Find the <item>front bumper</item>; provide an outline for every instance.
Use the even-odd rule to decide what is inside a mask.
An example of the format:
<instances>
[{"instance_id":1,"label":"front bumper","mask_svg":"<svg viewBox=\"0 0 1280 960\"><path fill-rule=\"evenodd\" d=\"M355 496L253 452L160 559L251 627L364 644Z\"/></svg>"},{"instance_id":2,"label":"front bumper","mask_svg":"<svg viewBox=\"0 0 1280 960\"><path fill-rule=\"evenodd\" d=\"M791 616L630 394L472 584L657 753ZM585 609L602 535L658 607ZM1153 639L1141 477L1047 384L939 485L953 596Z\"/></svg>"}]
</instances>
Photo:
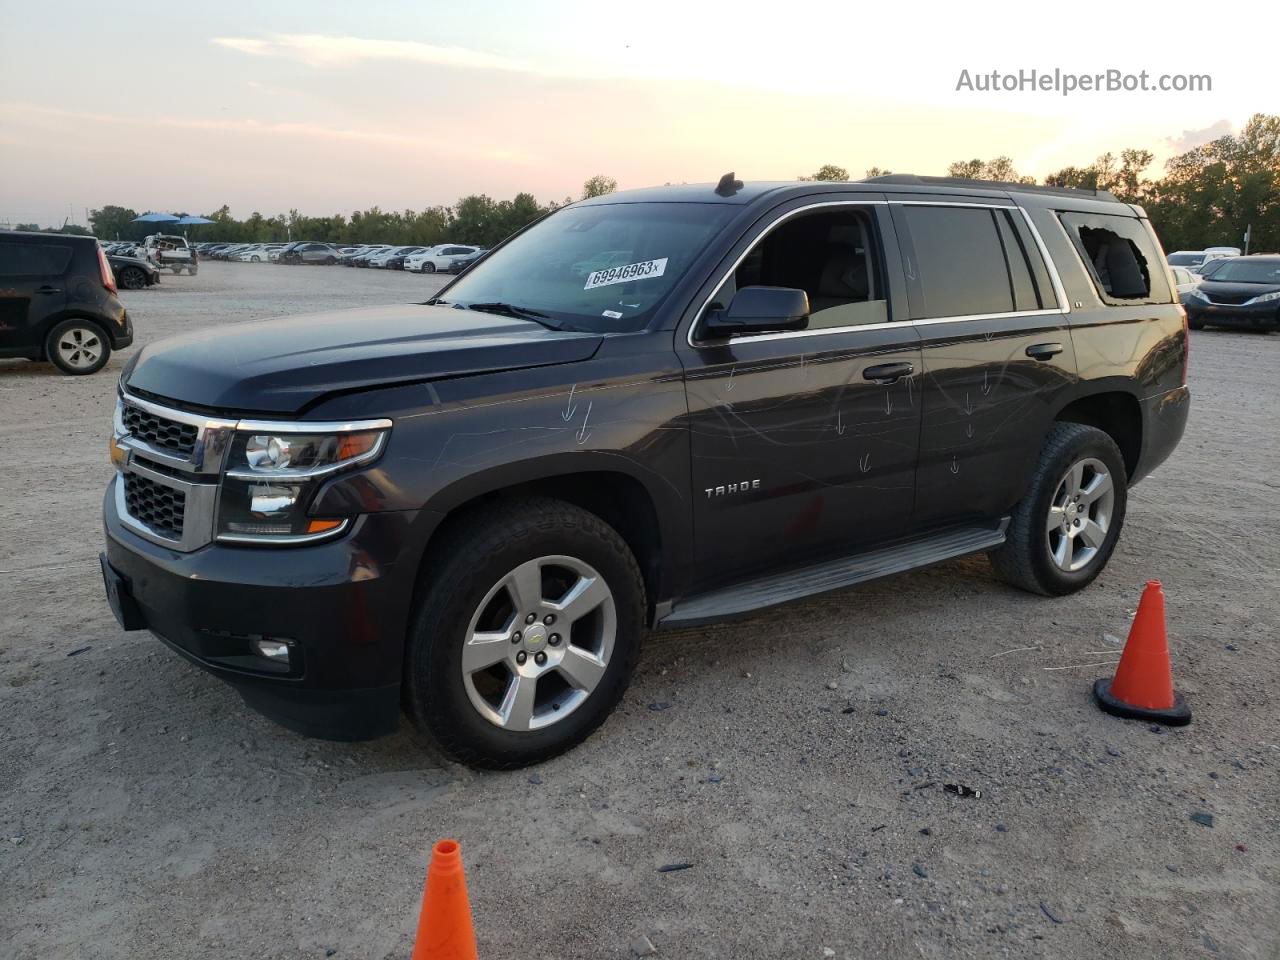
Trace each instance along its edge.
<instances>
[{"instance_id":1,"label":"front bumper","mask_svg":"<svg viewBox=\"0 0 1280 960\"><path fill-rule=\"evenodd\" d=\"M123 525L116 508L116 477L103 502L107 565L120 579L124 601L134 619L125 628L145 628L188 659L234 686L248 704L284 726L306 735L339 740L365 739L394 731L398 725L401 664L419 557L411 547L417 511L366 514L340 539L298 548L264 548L214 544L183 554L141 538ZM253 652L252 641L269 638L291 644L289 664L271 662Z\"/></svg>"},{"instance_id":2,"label":"front bumper","mask_svg":"<svg viewBox=\"0 0 1280 960\"><path fill-rule=\"evenodd\" d=\"M1188 297L1183 302L1188 314L1188 320L1200 323L1236 327L1248 329L1280 329L1280 303L1273 301L1247 305L1237 305L1209 303L1194 297Z\"/></svg>"}]
</instances>

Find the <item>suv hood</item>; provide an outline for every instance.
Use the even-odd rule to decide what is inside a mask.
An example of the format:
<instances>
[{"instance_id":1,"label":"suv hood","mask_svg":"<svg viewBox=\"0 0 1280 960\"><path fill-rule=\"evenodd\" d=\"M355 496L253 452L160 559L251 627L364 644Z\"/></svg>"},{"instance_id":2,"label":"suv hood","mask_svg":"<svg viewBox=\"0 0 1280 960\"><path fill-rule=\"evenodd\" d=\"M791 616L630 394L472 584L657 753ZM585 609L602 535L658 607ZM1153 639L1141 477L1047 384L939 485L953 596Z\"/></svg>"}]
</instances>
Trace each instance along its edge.
<instances>
[{"instance_id":1,"label":"suv hood","mask_svg":"<svg viewBox=\"0 0 1280 960\"><path fill-rule=\"evenodd\" d=\"M1272 283L1253 283L1226 281L1217 281L1210 278L1204 278L1198 288L1206 294L1213 294L1254 297L1273 292L1280 289L1280 284Z\"/></svg>"},{"instance_id":2,"label":"suv hood","mask_svg":"<svg viewBox=\"0 0 1280 960\"><path fill-rule=\"evenodd\" d=\"M182 403L233 411L295 414L328 394L394 384L581 361L593 357L603 338L597 334L553 331L533 322L449 307L409 304L355 309L230 325L163 340L142 349L125 382L129 387Z\"/></svg>"}]
</instances>

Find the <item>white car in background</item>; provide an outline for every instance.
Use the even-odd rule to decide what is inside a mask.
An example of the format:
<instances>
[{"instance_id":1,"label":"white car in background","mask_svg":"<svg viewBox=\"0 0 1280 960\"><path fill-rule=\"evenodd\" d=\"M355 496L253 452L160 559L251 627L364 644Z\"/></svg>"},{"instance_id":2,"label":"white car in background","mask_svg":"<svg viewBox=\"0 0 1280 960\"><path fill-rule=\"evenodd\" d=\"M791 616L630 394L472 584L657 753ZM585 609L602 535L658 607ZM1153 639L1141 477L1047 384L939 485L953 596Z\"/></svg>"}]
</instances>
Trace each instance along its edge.
<instances>
[{"instance_id":1,"label":"white car in background","mask_svg":"<svg viewBox=\"0 0 1280 960\"><path fill-rule=\"evenodd\" d=\"M270 251L273 247L277 248L282 245L260 243L251 245L244 249L238 251L231 259L241 262L268 262Z\"/></svg>"},{"instance_id":2,"label":"white car in background","mask_svg":"<svg viewBox=\"0 0 1280 960\"><path fill-rule=\"evenodd\" d=\"M440 244L406 258L403 270L424 273L431 273L447 270L455 259L470 256L479 251L480 247L457 244Z\"/></svg>"},{"instance_id":3,"label":"white car in background","mask_svg":"<svg viewBox=\"0 0 1280 960\"><path fill-rule=\"evenodd\" d=\"M1177 291L1180 296L1195 290L1200 284L1202 277L1185 267L1175 265L1171 265L1170 269L1173 275Z\"/></svg>"}]
</instances>

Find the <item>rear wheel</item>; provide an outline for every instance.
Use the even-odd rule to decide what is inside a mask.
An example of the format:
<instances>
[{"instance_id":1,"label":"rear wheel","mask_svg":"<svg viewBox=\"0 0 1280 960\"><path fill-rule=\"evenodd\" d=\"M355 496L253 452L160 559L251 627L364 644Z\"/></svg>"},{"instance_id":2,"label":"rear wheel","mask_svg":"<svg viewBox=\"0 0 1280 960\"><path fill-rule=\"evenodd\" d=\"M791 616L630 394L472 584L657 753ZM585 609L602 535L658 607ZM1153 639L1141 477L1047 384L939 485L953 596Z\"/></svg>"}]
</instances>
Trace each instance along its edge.
<instances>
[{"instance_id":1,"label":"rear wheel","mask_svg":"<svg viewBox=\"0 0 1280 960\"><path fill-rule=\"evenodd\" d=\"M618 533L593 514L560 501L540 498L508 502L453 532L424 573L424 593L409 637L405 689L409 715L453 758L472 765L491 768L513 768L542 761L580 743L603 722L622 697L634 666L645 607L643 583L634 556Z\"/></svg>"},{"instance_id":2,"label":"rear wheel","mask_svg":"<svg viewBox=\"0 0 1280 960\"><path fill-rule=\"evenodd\" d=\"M117 279L120 285L127 289L141 289L147 286L147 279L146 275L141 268L135 267L126 267L117 274Z\"/></svg>"},{"instance_id":3,"label":"rear wheel","mask_svg":"<svg viewBox=\"0 0 1280 960\"><path fill-rule=\"evenodd\" d=\"M60 322L50 332L45 341L45 356L64 373L71 375L85 375L95 373L105 365L110 356L111 349L103 330L91 321L74 318Z\"/></svg>"},{"instance_id":4,"label":"rear wheel","mask_svg":"<svg viewBox=\"0 0 1280 960\"><path fill-rule=\"evenodd\" d=\"M1005 544L988 555L998 576L1017 587L1045 595L1065 595L1086 587L1105 568L1118 540L1127 507L1127 474L1122 455L1110 435L1094 427L1071 423L1058 423L1049 434L1028 490L1013 512Z\"/></svg>"}]
</instances>

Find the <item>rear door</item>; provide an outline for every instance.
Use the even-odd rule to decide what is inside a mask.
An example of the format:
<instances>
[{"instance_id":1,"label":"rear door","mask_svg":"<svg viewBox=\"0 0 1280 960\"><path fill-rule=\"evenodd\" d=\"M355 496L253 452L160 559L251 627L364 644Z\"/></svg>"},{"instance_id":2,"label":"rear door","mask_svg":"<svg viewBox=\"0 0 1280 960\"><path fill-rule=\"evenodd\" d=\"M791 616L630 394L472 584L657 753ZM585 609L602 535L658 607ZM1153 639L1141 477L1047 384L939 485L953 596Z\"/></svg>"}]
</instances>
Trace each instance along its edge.
<instances>
[{"instance_id":1,"label":"rear door","mask_svg":"<svg viewBox=\"0 0 1280 960\"><path fill-rule=\"evenodd\" d=\"M676 344L686 370L698 587L710 587L743 574L864 549L904 532L911 513L920 410L915 381L921 362L917 333L905 319L906 301L891 223L884 204L865 194L843 201L825 193L821 202L797 200L754 228L738 245L696 317L691 331L682 330ZM762 285L805 289L812 313L806 330L715 339L705 337L698 326L708 311L729 304L737 288Z\"/></svg>"},{"instance_id":2,"label":"rear door","mask_svg":"<svg viewBox=\"0 0 1280 960\"><path fill-rule=\"evenodd\" d=\"M1026 217L1015 204L915 199L890 200L902 252L912 319L921 339L923 364L920 451L916 482L915 521L921 528L1004 515L1023 493L1058 408L1077 376L1075 355L1057 280Z\"/></svg>"},{"instance_id":3,"label":"rear door","mask_svg":"<svg viewBox=\"0 0 1280 960\"><path fill-rule=\"evenodd\" d=\"M47 320L64 308L67 298L64 281L72 259L73 249L69 244L26 242L15 239L0 239L0 351L15 351L38 346L42 339Z\"/></svg>"}]
</instances>

